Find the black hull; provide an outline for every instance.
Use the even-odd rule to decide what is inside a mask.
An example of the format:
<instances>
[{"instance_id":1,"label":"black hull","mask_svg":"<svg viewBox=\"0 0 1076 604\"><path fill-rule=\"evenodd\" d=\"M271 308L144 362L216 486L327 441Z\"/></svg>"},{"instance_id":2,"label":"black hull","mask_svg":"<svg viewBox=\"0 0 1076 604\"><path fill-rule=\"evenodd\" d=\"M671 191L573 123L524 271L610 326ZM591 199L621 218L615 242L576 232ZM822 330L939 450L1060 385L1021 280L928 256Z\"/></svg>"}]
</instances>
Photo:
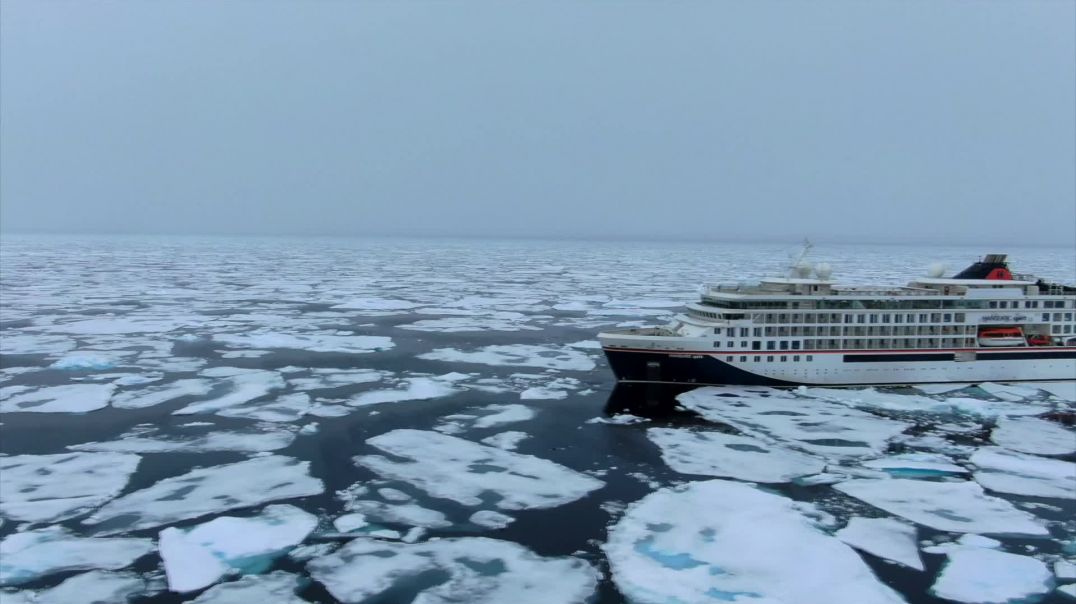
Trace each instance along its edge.
<instances>
[{"instance_id":1,"label":"black hull","mask_svg":"<svg viewBox=\"0 0 1076 604\"><path fill-rule=\"evenodd\" d=\"M670 384L703 385L795 386L800 383L770 378L742 370L712 356L696 354L672 354L665 352L647 352L623 351L604 349L605 354L618 381L627 382Z\"/></svg>"}]
</instances>

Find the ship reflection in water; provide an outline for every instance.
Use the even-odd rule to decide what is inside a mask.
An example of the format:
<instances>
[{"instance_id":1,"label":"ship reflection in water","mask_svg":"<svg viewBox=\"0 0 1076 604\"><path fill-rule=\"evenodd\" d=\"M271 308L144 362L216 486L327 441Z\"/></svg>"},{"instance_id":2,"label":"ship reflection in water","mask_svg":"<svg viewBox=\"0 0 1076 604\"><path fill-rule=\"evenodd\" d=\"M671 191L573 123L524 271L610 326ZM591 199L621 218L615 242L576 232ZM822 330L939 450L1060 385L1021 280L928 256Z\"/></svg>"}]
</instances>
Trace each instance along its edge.
<instances>
[{"instance_id":1,"label":"ship reflection in water","mask_svg":"<svg viewBox=\"0 0 1076 604\"><path fill-rule=\"evenodd\" d=\"M676 397L680 394L698 388L696 385L684 385L641 383L618 383L611 392L604 409L605 415L610 416L628 414L655 419L695 414L679 406Z\"/></svg>"}]
</instances>

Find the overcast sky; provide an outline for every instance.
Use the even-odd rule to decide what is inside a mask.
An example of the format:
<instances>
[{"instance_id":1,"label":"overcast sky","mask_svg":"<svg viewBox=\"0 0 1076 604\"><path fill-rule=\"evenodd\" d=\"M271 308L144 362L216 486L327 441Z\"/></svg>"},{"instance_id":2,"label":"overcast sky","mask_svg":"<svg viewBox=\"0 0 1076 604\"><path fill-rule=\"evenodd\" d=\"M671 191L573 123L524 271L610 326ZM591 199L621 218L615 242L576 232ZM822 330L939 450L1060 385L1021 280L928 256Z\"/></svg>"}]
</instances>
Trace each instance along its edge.
<instances>
[{"instance_id":1,"label":"overcast sky","mask_svg":"<svg viewBox=\"0 0 1076 604\"><path fill-rule=\"evenodd\" d=\"M142 233L514 236L616 238L914 241L1065 244L1076 243L1076 4L1070 0L954 1L949 0L616 2L609 1L253 2L54 2L3 0L0 18L0 226L7 231Z\"/></svg>"}]
</instances>

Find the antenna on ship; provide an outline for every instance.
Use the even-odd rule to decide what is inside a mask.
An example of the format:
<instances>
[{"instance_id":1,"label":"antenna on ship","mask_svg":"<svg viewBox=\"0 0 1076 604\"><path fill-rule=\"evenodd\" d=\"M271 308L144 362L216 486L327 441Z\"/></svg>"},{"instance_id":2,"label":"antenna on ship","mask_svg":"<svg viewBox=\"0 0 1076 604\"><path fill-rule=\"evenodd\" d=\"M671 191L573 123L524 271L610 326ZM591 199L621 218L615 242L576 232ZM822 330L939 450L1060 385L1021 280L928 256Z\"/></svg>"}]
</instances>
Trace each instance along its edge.
<instances>
[{"instance_id":1,"label":"antenna on ship","mask_svg":"<svg viewBox=\"0 0 1076 604\"><path fill-rule=\"evenodd\" d=\"M798 255L794 260L790 259L790 264L788 268L789 277L809 278L812 270L812 266L806 259L811 250L813 245L808 238L804 238L801 250Z\"/></svg>"}]
</instances>

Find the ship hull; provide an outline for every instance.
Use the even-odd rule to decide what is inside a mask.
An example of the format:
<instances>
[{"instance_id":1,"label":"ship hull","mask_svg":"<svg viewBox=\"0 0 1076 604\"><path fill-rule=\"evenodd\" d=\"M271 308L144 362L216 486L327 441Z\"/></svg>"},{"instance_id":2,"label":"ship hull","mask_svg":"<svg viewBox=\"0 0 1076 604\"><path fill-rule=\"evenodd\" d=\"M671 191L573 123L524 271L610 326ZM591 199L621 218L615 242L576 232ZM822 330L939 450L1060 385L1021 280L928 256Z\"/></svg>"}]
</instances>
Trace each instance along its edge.
<instances>
[{"instance_id":1,"label":"ship hull","mask_svg":"<svg viewBox=\"0 0 1076 604\"><path fill-rule=\"evenodd\" d=\"M1034 349L955 351L843 351L761 355L680 351L645 350L605 347L604 351L610 365L619 382L697 385L812 386L896 385L930 383L954 383L1000 381L1064 381L1076 379L1076 348L1041 350Z\"/></svg>"}]
</instances>

